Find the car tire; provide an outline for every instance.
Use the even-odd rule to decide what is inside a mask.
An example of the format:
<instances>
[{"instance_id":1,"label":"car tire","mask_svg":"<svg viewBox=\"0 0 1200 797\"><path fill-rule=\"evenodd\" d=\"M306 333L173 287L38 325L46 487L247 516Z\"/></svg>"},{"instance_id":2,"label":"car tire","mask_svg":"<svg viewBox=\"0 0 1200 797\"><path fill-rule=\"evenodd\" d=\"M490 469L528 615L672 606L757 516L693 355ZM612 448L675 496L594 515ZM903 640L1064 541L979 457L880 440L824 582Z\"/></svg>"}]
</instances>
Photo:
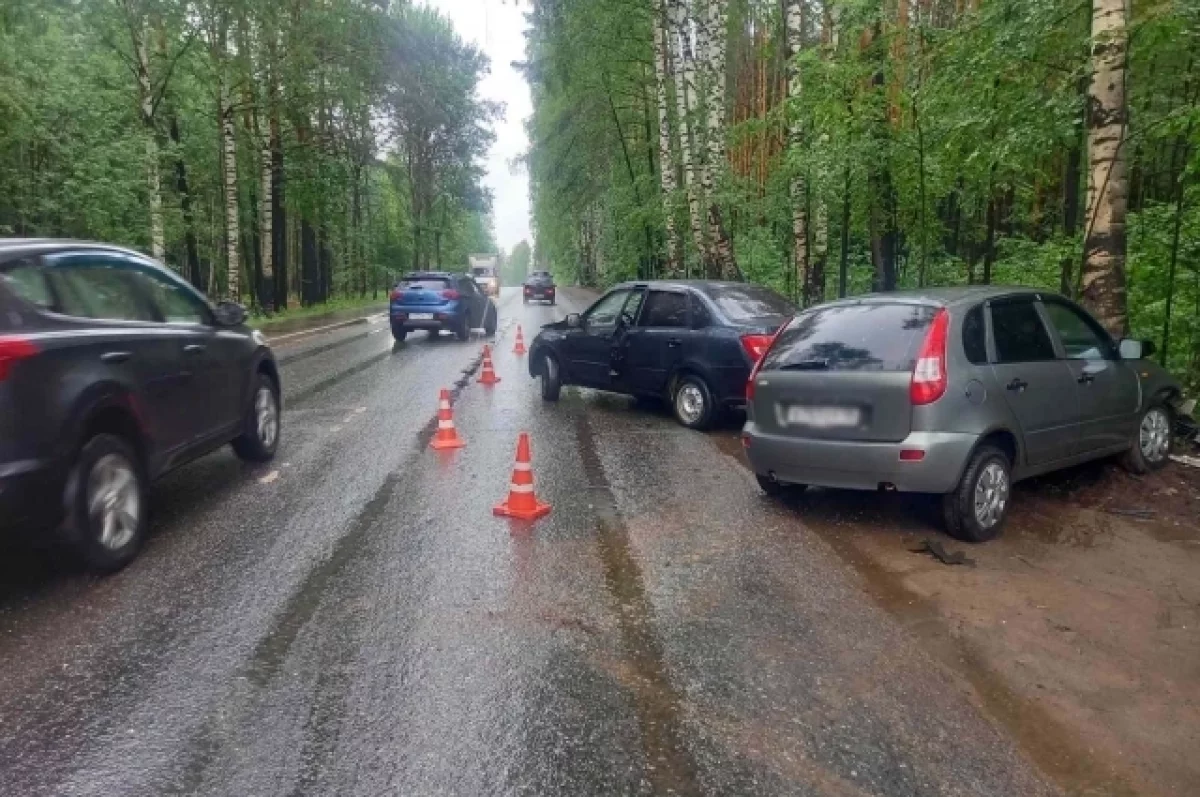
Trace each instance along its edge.
<instances>
[{"instance_id":1,"label":"car tire","mask_svg":"<svg viewBox=\"0 0 1200 797\"><path fill-rule=\"evenodd\" d=\"M562 387L562 376L560 364L553 355L548 354L543 357L540 369L541 393L543 400L549 402L555 402L559 400Z\"/></svg>"},{"instance_id":2,"label":"car tire","mask_svg":"<svg viewBox=\"0 0 1200 797\"><path fill-rule=\"evenodd\" d=\"M246 461L259 463L270 461L275 455L279 442L281 422L278 391L273 381L266 374L258 373L254 391L244 417L241 434L232 441L233 448L238 457Z\"/></svg>"},{"instance_id":3,"label":"car tire","mask_svg":"<svg viewBox=\"0 0 1200 797\"><path fill-rule=\"evenodd\" d=\"M672 412L680 424L690 429L703 430L711 427L717 415L717 410L712 393L707 384L702 378L693 374L686 374L678 379L671 394L671 402Z\"/></svg>"},{"instance_id":4,"label":"car tire","mask_svg":"<svg viewBox=\"0 0 1200 797\"><path fill-rule=\"evenodd\" d=\"M806 484L794 484L781 482L761 474L755 474L756 479L760 488L766 496L773 498L781 497L791 495L798 495L808 488Z\"/></svg>"},{"instance_id":5,"label":"car tire","mask_svg":"<svg viewBox=\"0 0 1200 797\"><path fill-rule=\"evenodd\" d=\"M485 315L484 329L486 337L493 337L496 333L498 325L498 312L494 303L489 300Z\"/></svg>"},{"instance_id":6,"label":"car tire","mask_svg":"<svg viewBox=\"0 0 1200 797\"><path fill-rule=\"evenodd\" d=\"M467 315L464 315L460 321L456 326L454 330L454 334L459 341L466 341L470 339L471 326Z\"/></svg>"},{"instance_id":7,"label":"car tire","mask_svg":"<svg viewBox=\"0 0 1200 797\"><path fill-rule=\"evenodd\" d=\"M433 328L428 330L428 335L429 339L436 339L439 337L442 330L438 328Z\"/></svg>"},{"instance_id":8,"label":"car tire","mask_svg":"<svg viewBox=\"0 0 1200 797\"><path fill-rule=\"evenodd\" d=\"M983 445L973 453L955 490L942 497L943 519L948 533L959 540L975 543L986 542L999 536L1007 516L1011 497L1011 464L1005 452L993 446Z\"/></svg>"},{"instance_id":9,"label":"car tire","mask_svg":"<svg viewBox=\"0 0 1200 797\"><path fill-rule=\"evenodd\" d=\"M406 328L393 325L391 329L393 337L396 342L404 342L407 336L408 332Z\"/></svg>"},{"instance_id":10,"label":"car tire","mask_svg":"<svg viewBox=\"0 0 1200 797\"><path fill-rule=\"evenodd\" d=\"M84 567L93 571L107 573L123 568L136 556L144 542L147 529L148 506L145 474L134 448L124 438L111 434L97 434L81 448L68 479L66 492L67 512L64 532L72 552Z\"/></svg>"},{"instance_id":11,"label":"car tire","mask_svg":"<svg viewBox=\"0 0 1200 797\"><path fill-rule=\"evenodd\" d=\"M556 299L552 297L549 301L549 305L551 306L555 306L556 304Z\"/></svg>"},{"instance_id":12,"label":"car tire","mask_svg":"<svg viewBox=\"0 0 1200 797\"><path fill-rule=\"evenodd\" d=\"M1154 402L1144 410L1139 417L1130 448L1122 458L1122 464L1130 472L1140 475L1146 474L1163 468L1169 460L1172 447L1172 420L1170 408L1162 402Z\"/></svg>"}]
</instances>

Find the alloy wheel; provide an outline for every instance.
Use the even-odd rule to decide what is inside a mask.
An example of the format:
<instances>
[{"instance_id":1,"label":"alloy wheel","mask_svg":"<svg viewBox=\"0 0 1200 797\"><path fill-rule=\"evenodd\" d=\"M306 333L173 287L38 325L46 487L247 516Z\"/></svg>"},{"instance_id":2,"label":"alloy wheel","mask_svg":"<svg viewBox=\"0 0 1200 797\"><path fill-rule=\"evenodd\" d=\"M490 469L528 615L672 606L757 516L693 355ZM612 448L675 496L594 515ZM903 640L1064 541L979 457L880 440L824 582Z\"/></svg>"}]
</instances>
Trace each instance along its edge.
<instances>
[{"instance_id":1,"label":"alloy wheel","mask_svg":"<svg viewBox=\"0 0 1200 797\"><path fill-rule=\"evenodd\" d=\"M699 386L692 382L687 382L681 386L677 392L675 400L676 409L681 420L690 425L698 422L704 413L705 407L705 398Z\"/></svg>"},{"instance_id":2,"label":"alloy wheel","mask_svg":"<svg viewBox=\"0 0 1200 797\"><path fill-rule=\"evenodd\" d=\"M138 477L133 464L120 454L109 453L97 460L89 473L87 488L87 509L92 528L98 529L98 541L109 550L119 550L126 546L136 535L139 524L142 501Z\"/></svg>"},{"instance_id":3,"label":"alloy wheel","mask_svg":"<svg viewBox=\"0 0 1200 797\"><path fill-rule=\"evenodd\" d=\"M1170 426L1167 414L1161 407L1156 407L1149 410L1143 417L1139 431L1139 446L1143 457L1149 462L1155 463L1160 462L1166 457L1169 450L1170 438Z\"/></svg>"},{"instance_id":4,"label":"alloy wheel","mask_svg":"<svg viewBox=\"0 0 1200 797\"><path fill-rule=\"evenodd\" d=\"M265 448L270 449L276 441L279 423L277 406L273 391L265 385L261 385L256 395L255 405L256 432L259 440Z\"/></svg>"},{"instance_id":5,"label":"alloy wheel","mask_svg":"<svg viewBox=\"0 0 1200 797\"><path fill-rule=\"evenodd\" d=\"M998 461L991 461L986 465L977 478L974 496L974 511L977 522L985 529L995 526L1002 517L1007 503L1010 488L1008 476L1003 466Z\"/></svg>"}]
</instances>

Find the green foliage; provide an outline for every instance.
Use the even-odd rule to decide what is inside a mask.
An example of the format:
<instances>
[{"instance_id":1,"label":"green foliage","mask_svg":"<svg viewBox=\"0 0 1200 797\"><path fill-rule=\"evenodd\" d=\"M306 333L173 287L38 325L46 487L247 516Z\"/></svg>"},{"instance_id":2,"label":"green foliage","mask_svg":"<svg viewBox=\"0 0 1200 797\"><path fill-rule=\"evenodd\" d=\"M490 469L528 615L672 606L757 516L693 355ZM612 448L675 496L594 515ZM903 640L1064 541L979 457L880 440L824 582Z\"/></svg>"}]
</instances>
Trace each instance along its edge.
<instances>
[{"instance_id":1,"label":"green foliage","mask_svg":"<svg viewBox=\"0 0 1200 797\"><path fill-rule=\"evenodd\" d=\"M527 241L523 240L515 244L512 251L502 263L501 272L501 284L510 286L522 284L528 274L532 270L532 249Z\"/></svg>"}]
</instances>

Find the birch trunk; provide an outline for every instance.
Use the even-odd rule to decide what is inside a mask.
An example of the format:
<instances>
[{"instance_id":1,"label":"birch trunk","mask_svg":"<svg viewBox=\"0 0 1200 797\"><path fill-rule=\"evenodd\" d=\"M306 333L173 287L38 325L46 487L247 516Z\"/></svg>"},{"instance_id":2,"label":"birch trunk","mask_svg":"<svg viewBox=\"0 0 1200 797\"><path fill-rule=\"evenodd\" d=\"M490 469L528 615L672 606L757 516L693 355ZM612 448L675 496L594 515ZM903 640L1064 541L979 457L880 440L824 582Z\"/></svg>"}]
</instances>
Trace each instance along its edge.
<instances>
[{"instance_id":1,"label":"birch trunk","mask_svg":"<svg viewBox=\"0 0 1200 797\"><path fill-rule=\"evenodd\" d=\"M708 223L713 245L712 250L713 270L720 279L741 280L742 276L736 262L731 239L724 224L722 210L716 199L714 177L722 172L726 161L726 118L725 101L728 13L727 0L707 0L706 19L701 27L704 31L706 71L707 159L703 170L704 190L708 200Z\"/></svg>"},{"instance_id":2,"label":"birch trunk","mask_svg":"<svg viewBox=\"0 0 1200 797\"><path fill-rule=\"evenodd\" d=\"M155 107L144 25L141 19L129 21L136 62L135 67L138 86L140 116L146 133L145 143L146 175L148 195L151 247L152 256L157 260L163 260L165 253L165 239L159 156L154 117Z\"/></svg>"},{"instance_id":3,"label":"birch trunk","mask_svg":"<svg viewBox=\"0 0 1200 797\"><path fill-rule=\"evenodd\" d=\"M224 193L227 264L227 295L234 302L240 299L239 222L237 179L236 144L233 109L227 82L222 75L220 79L219 94L219 111L221 127L221 163Z\"/></svg>"},{"instance_id":4,"label":"birch trunk","mask_svg":"<svg viewBox=\"0 0 1200 797\"><path fill-rule=\"evenodd\" d=\"M674 278L682 277L681 243L678 236L674 211L674 200L677 188L669 109L670 51L668 33L666 0L662 0L654 10L654 30L655 70L657 94L659 167L666 235L667 257L667 277Z\"/></svg>"},{"instance_id":5,"label":"birch trunk","mask_svg":"<svg viewBox=\"0 0 1200 797\"><path fill-rule=\"evenodd\" d=\"M692 237L702 262L708 260L708 248L701 220L702 199L697 175L696 162L690 119L690 111L693 106L695 92L688 89L694 84L694 67L691 55L691 45L686 16L687 10L683 0L672 0L670 37L677 49L673 58L677 111L679 122L681 164L683 168L685 189L687 196Z\"/></svg>"},{"instance_id":6,"label":"birch trunk","mask_svg":"<svg viewBox=\"0 0 1200 797\"><path fill-rule=\"evenodd\" d=\"M804 13L803 0L786 0L785 13L785 26L788 64L787 68L788 92L791 107L788 116L788 149L793 171L789 187L792 206L793 265L796 282L805 305L809 304L812 280L810 275L807 228L807 193L802 167L794 162L803 145L803 131L797 108L802 88L802 76L796 60L803 45Z\"/></svg>"},{"instance_id":7,"label":"birch trunk","mask_svg":"<svg viewBox=\"0 0 1200 797\"><path fill-rule=\"evenodd\" d=\"M1088 152L1087 227L1081 276L1081 298L1111 334L1120 338L1128 331L1125 276L1126 239L1125 228L1128 191L1127 163L1124 149L1128 119L1125 89L1127 41L1127 9L1124 0L1093 0L1091 36L1092 75L1088 95Z\"/></svg>"}]
</instances>

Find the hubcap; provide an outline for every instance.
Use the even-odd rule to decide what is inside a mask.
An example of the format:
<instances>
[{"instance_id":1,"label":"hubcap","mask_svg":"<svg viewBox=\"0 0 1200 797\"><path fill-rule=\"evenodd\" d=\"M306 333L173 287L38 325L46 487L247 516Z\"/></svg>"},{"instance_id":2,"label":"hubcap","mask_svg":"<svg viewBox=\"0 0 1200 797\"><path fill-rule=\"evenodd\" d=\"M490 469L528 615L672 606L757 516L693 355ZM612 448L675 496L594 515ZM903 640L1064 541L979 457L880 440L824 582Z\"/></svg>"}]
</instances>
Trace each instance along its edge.
<instances>
[{"instance_id":1,"label":"hubcap","mask_svg":"<svg viewBox=\"0 0 1200 797\"><path fill-rule=\"evenodd\" d=\"M1160 408L1155 408L1148 411L1142 420L1139 432L1139 444L1142 455L1147 461L1158 462L1165 458L1169 449L1170 437L1169 422L1166 412Z\"/></svg>"},{"instance_id":2,"label":"hubcap","mask_svg":"<svg viewBox=\"0 0 1200 797\"><path fill-rule=\"evenodd\" d=\"M256 394L255 405L256 429L258 437L263 446L269 449L273 446L278 434L278 414L274 394L267 386L261 386Z\"/></svg>"},{"instance_id":3,"label":"hubcap","mask_svg":"<svg viewBox=\"0 0 1200 797\"><path fill-rule=\"evenodd\" d=\"M698 422L704 411L704 396L699 387L690 382L685 384L678 390L675 401L678 414L685 423L692 424Z\"/></svg>"},{"instance_id":4,"label":"hubcap","mask_svg":"<svg viewBox=\"0 0 1200 797\"><path fill-rule=\"evenodd\" d=\"M1007 474L999 462L992 461L981 471L976 484L974 502L974 510L976 519L983 528L990 528L1000 521L1006 506L1009 493L1009 482Z\"/></svg>"},{"instance_id":5,"label":"hubcap","mask_svg":"<svg viewBox=\"0 0 1200 797\"><path fill-rule=\"evenodd\" d=\"M87 492L88 513L92 529L99 529L99 543L111 550L119 550L132 540L138 528L141 505L141 497L136 473L131 463L123 455L112 453L103 456L93 466L88 479Z\"/></svg>"}]
</instances>

